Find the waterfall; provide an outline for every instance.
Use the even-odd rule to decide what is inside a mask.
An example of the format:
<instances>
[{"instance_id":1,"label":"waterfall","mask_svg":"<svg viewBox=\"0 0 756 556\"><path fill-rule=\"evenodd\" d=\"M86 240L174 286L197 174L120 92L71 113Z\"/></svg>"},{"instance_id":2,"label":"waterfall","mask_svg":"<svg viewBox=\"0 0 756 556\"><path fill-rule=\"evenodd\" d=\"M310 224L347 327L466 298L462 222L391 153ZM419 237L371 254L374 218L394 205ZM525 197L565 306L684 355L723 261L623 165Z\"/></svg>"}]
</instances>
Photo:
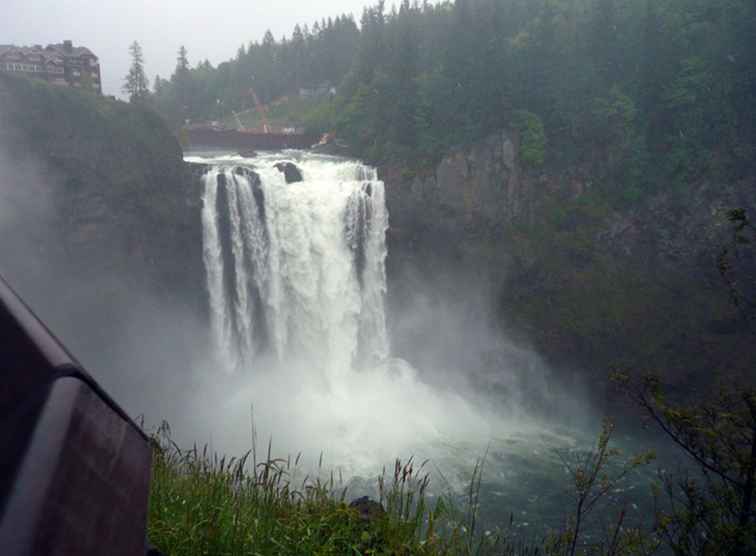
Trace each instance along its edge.
<instances>
[{"instance_id":1,"label":"waterfall","mask_svg":"<svg viewBox=\"0 0 756 556\"><path fill-rule=\"evenodd\" d=\"M229 372L251 370L262 357L273 357L282 362L294 357L318 369L333 382L356 367L385 359L389 355L384 309L387 214L383 185L373 169L354 161L301 154L297 163L304 180L287 184L283 174L274 166L282 157L270 154L255 158L253 167L235 160L216 161L203 176L203 255L207 278L211 327L216 350Z\"/></svg>"},{"instance_id":2,"label":"waterfall","mask_svg":"<svg viewBox=\"0 0 756 556\"><path fill-rule=\"evenodd\" d=\"M458 381L450 388L438 388L422 380L422 373L439 378L444 370L422 344L416 347L429 366L421 371L390 353L385 312L388 215L384 187L374 169L355 161L294 150L260 154L251 159L214 153L190 155L184 160L204 164L202 207L203 251L214 350L202 356L196 398L191 402L193 430L210 431L214 445L231 454L249 450L251 407L254 407L254 429L273 439L281 453L327 454L348 473L374 475L383 463L402 455L439 455L456 440L485 447L493 431L524 430L514 417L506 422L487 410L485 403L472 403L464 397L464 382ZM301 174L301 182L298 173L282 162L294 163ZM219 376L217 368L226 370L230 376ZM290 170L288 178L277 167ZM445 477L455 473L446 466Z\"/></svg>"}]
</instances>

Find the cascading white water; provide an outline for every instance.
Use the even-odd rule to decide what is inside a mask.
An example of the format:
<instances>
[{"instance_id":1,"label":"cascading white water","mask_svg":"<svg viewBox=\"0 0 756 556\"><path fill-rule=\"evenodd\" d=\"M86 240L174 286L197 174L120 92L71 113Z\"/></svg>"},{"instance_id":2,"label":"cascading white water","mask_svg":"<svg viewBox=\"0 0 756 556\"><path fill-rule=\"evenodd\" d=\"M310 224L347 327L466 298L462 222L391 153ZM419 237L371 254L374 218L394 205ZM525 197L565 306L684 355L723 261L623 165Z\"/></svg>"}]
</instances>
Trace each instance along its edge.
<instances>
[{"instance_id":1,"label":"cascading white water","mask_svg":"<svg viewBox=\"0 0 756 556\"><path fill-rule=\"evenodd\" d=\"M490 429L477 410L455 392L437 392L417 379L417 371L404 361L390 357L384 302L386 291L386 235L388 219L383 185L375 170L356 161L294 152L263 154L250 161L234 156L187 159L211 165L203 178L203 251L207 277L212 333L220 366L231 372L227 380L214 380L213 391L202 390L203 406L211 394L219 400L202 424L219 419L220 439L226 446L243 446L247 442L250 405L254 405L256 420L264 431L282 430L288 448L326 450L362 471L419 443L435 442L446 436L463 438L488 437ZM289 185L275 164L293 157L304 179Z\"/></svg>"},{"instance_id":2,"label":"cascading white water","mask_svg":"<svg viewBox=\"0 0 756 556\"><path fill-rule=\"evenodd\" d=\"M404 360L391 357L384 308L388 218L383 185L373 169L354 161L293 151L259 155L250 161L237 156L187 157L188 161L210 165L203 179L203 253L206 270L212 333L217 354L202 366L186 424L193 436L207 439L213 449L232 454L246 453L256 430L263 439L271 438L277 456L303 452L307 473L318 472L322 453L348 477L371 477L396 457L431 458L439 472L438 484L461 492L467 485L477 457L489 451L508 466L504 453L540 454L571 441L544 431L539 424L513 411L501 411L460 381L434 385L422 379L436 372L427 346L416 346L430 364L420 373ZM275 163L293 159L305 178L289 185ZM502 462L491 479L516 486ZM438 337L468 333L459 327L450 331L438 322ZM217 374L218 365L229 371L227 376ZM411 313L411 319L428 317Z\"/></svg>"},{"instance_id":3,"label":"cascading white water","mask_svg":"<svg viewBox=\"0 0 756 556\"><path fill-rule=\"evenodd\" d=\"M256 158L254 168L218 162L205 174L202 216L204 262L206 267L212 330L217 348L230 370L254 368L255 360L271 352L281 361L294 356L321 370L333 383L361 363L385 359L389 355L384 310L387 214L382 183L374 170L354 161L311 157L298 161L304 180L289 185L274 164L281 160L270 156Z\"/></svg>"}]
</instances>

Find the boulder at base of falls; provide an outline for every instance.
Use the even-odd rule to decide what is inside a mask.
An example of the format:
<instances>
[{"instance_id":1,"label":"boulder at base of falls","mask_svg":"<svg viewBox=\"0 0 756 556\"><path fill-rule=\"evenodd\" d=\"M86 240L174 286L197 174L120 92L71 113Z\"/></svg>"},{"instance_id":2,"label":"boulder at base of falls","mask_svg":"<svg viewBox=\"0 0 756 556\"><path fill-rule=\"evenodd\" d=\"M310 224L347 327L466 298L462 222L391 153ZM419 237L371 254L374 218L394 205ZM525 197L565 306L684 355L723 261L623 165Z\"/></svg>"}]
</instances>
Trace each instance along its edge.
<instances>
[{"instance_id":1,"label":"boulder at base of falls","mask_svg":"<svg viewBox=\"0 0 756 556\"><path fill-rule=\"evenodd\" d=\"M274 165L276 169L283 173L285 178L286 183L289 184L303 181L303 177L301 172L295 164L291 162L286 161L284 162L279 162Z\"/></svg>"}]
</instances>

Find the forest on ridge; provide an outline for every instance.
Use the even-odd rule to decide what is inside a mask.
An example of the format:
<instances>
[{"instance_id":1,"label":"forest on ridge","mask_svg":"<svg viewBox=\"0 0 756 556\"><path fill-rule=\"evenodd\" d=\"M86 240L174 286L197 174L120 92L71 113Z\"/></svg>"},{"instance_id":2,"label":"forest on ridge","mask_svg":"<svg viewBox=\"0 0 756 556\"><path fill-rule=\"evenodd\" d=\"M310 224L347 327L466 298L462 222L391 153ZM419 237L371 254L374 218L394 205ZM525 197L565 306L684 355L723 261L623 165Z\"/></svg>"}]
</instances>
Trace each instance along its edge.
<instances>
[{"instance_id":1,"label":"forest on ridge","mask_svg":"<svg viewBox=\"0 0 756 556\"><path fill-rule=\"evenodd\" d=\"M275 39L269 31L261 41L242 45L234 59L214 67L205 61L190 67L185 52L170 80L157 79L152 103L172 122L221 118L225 112L251 107L247 89L253 85L264 104L325 82L337 87L337 94L314 104L304 118L313 131L335 130L359 156L371 161L403 161L415 168L431 167L450 147L468 144L499 128L516 128L522 132L522 159L533 168L581 164L616 202L632 202L648 192L684 184L706 173L735 180L753 170L756 148L756 119L750 116L756 93L756 6L747 0L727 0L715 3L699 0L463 0L436 4L405 1L389 8L382 2L364 10L358 25L349 15L295 27L290 37Z\"/></svg>"}]
</instances>

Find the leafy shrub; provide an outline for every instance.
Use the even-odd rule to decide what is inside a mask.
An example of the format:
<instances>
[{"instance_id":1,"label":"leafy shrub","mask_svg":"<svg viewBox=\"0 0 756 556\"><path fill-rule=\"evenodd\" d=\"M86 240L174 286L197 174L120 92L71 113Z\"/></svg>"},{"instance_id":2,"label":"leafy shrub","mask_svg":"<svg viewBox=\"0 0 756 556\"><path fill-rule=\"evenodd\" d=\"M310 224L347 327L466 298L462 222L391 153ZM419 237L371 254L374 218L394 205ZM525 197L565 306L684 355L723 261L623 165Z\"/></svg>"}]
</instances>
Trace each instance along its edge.
<instances>
[{"instance_id":1,"label":"leafy shrub","mask_svg":"<svg viewBox=\"0 0 756 556\"><path fill-rule=\"evenodd\" d=\"M533 168L539 168L543 166L545 160L546 146L546 136L543 122L537 115L531 112L522 110L514 113L514 126L520 133L520 152L522 162L527 166Z\"/></svg>"}]
</instances>

